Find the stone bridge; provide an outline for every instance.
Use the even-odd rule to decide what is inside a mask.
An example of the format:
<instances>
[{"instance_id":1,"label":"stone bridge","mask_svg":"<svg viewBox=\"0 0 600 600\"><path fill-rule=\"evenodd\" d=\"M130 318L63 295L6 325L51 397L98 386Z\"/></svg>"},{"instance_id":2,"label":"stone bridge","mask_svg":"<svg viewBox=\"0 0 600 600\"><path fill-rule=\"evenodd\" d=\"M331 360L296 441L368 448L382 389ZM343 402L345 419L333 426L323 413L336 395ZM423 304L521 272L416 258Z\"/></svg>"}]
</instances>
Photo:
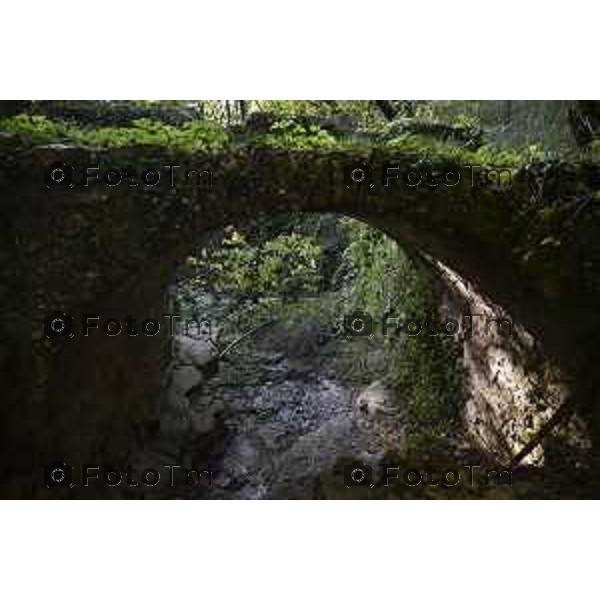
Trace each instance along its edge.
<instances>
[{"instance_id":1,"label":"stone bridge","mask_svg":"<svg viewBox=\"0 0 600 600\"><path fill-rule=\"evenodd\" d=\"M585 165L562 164L512 167L508 186L506 175L482 181L471 169L450 158L438 157L423 165L415 154L378 149L308 150L268 148L241 141L213 154L178 154L152 145L99 150L57 145L35 147L7 137L0 140L1 277L3 350L0 356L3 375L1 414L2 465L7 495L39 495L42 465L59 459L75 464L122 459L152 413L159 390L165 340L162 332L154 337L80 335L81 314L98 313L101 318L155 318L164 324L166 288L178 266L207 231L224 224L251 219L258 213L305 211L339 213L359 218L393 237L431 273L442 306L458 313L468 307L511 318L516 325L512 338L473 339L465 344L464 356L473 389L465 407L465 423L484 448L506 461L528 451L539 433L574 410L594 439L599 374L594 357L600 330L600 230L594 192L597 183ZM163 170L158 185L105 185L101 176L109 167ZM70 339L45 339L44 316L57 309L74 316L76 335ZM74 187L45 185L45 168L59 160L74 166ZM347 185L348 165L371 164L373 184ZM211 170L211 186L207 174L186 181L185 169ZM100 165L88 186L80 185L87 166ZM423 178L417 186L417 169ZM432 186L429 171L436 177Z\"/></svg>"}]
</instances>

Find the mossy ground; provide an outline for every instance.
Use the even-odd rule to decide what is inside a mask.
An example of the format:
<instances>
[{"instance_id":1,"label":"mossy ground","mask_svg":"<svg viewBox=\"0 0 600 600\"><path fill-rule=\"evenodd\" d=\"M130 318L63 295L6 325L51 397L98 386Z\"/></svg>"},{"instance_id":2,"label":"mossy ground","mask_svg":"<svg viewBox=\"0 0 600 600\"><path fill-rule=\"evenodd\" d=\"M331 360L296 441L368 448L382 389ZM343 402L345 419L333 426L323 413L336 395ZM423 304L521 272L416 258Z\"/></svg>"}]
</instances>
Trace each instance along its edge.
<instances>
[{"instance_id":1,"label":"mossy ground","mask_svg":"<svg viewBox=\"0 0 600 600\"><path fill-rule=\"evenodd\" d=\"M493 147L488 145L475 150L456 144L437 140L425 135L406 134L385 140L358 138L354 136L336 136L316 125L306 126L296 123L290 118L275 122L267 134L232 134L216 121L194 120L180 126L176 126L149 119L138 119L128 126L113 126L83 127L74 122L52 120L44 116L23 114L17 116L0 118L0 132L17 135L23 142L36 145L52 143L65 143L97 148L110 148L141 145L154 145L188 153L220 151L237 142L259 147L305 150L332 150L360 152L371 149L387 150L412 154L422 158L432 157L475 164L514 167L533 161L554 158L538 146L534 145L518 149Z\"/></svg>"}]
</instances>

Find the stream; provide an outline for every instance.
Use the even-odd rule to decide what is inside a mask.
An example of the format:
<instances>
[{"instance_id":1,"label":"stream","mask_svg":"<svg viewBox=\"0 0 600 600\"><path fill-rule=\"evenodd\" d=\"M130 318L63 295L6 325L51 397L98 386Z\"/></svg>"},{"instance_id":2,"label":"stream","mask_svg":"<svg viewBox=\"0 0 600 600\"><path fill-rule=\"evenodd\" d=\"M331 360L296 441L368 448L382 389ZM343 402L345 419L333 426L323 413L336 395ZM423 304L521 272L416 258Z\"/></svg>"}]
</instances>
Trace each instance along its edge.
<instances>
[{"instance_id":1,"label":"stream","mask_svg":"<svg viewBox=\"0 0 600 600\"><path fill-rule=\"evenodd\" d=\"M206 469L210 471L210 484L170 488L166 495L196 499L254 499L287 498L306 499L318 497L320 473L329 469L341 458L355 457L373 463L380 459L388 448L401 444L402 428L397 416L386 405L385 390L377 388L378 395L350 385L340 374L331 358L336 355L336 340L317 339L313 323L283 323L279 331L270 331L266 339L254 341L219 365L218 371L207 377L194 365L182 361L182 354L177 357L163 402L160 436L145 453L142 461L153 465L168 459L188 468ZM184 357L194 356L206 359L208 352L205 340L186 338L178 341L185 348Z\"/></svg>"}]
</instances>

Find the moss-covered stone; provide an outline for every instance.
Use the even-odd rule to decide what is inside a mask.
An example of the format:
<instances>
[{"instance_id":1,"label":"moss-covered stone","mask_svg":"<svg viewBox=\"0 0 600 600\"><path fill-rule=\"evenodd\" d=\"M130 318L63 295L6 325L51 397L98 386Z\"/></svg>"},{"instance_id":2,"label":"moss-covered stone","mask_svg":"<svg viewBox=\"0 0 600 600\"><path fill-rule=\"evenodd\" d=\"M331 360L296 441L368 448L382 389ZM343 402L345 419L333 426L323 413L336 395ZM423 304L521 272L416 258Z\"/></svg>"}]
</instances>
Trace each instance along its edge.
<instances>
[{"instance_id":1,"label":"moss-covered stone","mask_svg":"<svg viewBox=\"0 0 600 600\"><path fill-rule=\"evenodd\" d=\"M2 355L6 389L15 390L2 406L4 451L20 446L22 461L13 469L25 476L44 462L62 457L93 458L97 452L123 453L131 426L143 420L147 403L158 387L161 344L140 340L56 342L40 338L44 316L55 308L79 315L84 312L125 315L134 312L144 318L161 314L164 290L170 273L186 256L201 232L236 220L252 218L258 212L335 212L357 217L390 234L403 245L429 255L456 270L532 331L548 356L569 375L577 401L586 406L593 424L598 380L594 351L600 331L600 237L596 189L585 164L562 163L512 167L512 185L473 184L460 161L481 155L456 153L453 146L429 148L427 164L411 138L388 144L354 144L317 131L289 131L280 138L278 132L241 138L200 123L181 128L140 123L133 127L90 131L28 118L16 118L0 122L0 193L3 215L0 248L4 281L10 282L11 291L2 298L3 314L21 315L4 340L14 352ZM80 173L89 165L108 166L173 164L212 171L212 185L170 187L164 179L157 186L44 187L44 168L58 160L74 165ZM401 177L384 187L381 181L382 164L396 164L400 174L419 169L443 173L461 168L463 176L456 186L405 185ZM344 168L359 161L371 163L375 171L373 187L347 187Z\"/></svg>"}]
</instances>

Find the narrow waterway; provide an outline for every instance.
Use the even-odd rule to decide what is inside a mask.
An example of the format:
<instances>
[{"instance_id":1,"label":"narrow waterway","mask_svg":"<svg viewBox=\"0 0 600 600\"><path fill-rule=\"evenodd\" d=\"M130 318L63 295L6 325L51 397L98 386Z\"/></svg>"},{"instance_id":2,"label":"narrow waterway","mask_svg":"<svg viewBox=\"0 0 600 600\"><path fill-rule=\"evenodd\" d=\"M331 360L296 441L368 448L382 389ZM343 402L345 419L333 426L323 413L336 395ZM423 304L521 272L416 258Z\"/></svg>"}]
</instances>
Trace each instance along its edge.
<instances>
[{"instance_id":1,"label":"narrow waterway","mask_svg":"<svg viewBox=\"0 0 600 600\"><path fill-rule=\"evenodd\" d=\"M386 407L384 390L363 389L349 385L330 358L335 356L337 344L349 344L348 340L309 339L316 329L309 323L281 324L276 337L288 336L285 342L271 347L273 332L248 344L219 365L218 371L207 376L190 363L175 364L163 403L160 437L145 452L143 462L150 464L166 460L175 461L186 468L206 469L210 471L210 486L206 477L198 486L164 489L156 494L190 498L254 499L277 498L318 498L320 474L330 468L342 457L359 457L366 461L377 462L390 447L400 446L403 438L401 420ZM186 348L185 356L208 356L206 341L186 338L178 342ZM306 352L297 351L304 344Z\"/></svg>"}]
</instances>

